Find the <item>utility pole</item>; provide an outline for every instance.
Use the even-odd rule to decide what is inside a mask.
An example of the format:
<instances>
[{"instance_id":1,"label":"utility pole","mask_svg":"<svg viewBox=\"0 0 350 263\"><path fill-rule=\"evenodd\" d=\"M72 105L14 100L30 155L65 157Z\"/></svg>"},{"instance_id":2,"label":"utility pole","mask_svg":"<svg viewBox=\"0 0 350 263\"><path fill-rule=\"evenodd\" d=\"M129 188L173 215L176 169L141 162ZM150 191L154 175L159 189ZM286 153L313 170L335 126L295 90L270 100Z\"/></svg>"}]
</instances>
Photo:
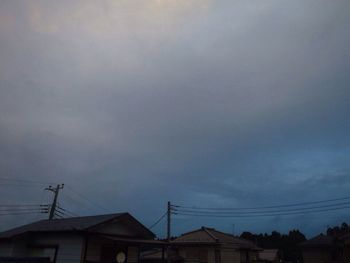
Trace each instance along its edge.
<instances>
[{"instance_id":1,"label":"utility pole","mask_svg":"<svg viewBox=\"0 0 350 263\"><path fill-rule=\"evenodd\" d=\"M167 240L169 243L171 236L171 205L170 201L168 201L167 206Z\"/></svg>"},{"instance_id":2,"label":"utility pole","mask_svg":"<svg viewBox=\"0 0 350 263\"><path fill-rule=\"evenodd\" d=\"M171 205L170 201L168 201L167 206L167 240L168 244L167 249L167 263L171 263L170 254L170 247L171 231Z\"/></svg>"},{"instance_id":3,"label":"utility pole","mask_svg":"<svg viewBox=\"0 0 350 263\"><path fill-rule=\"evenodd\" d=\"M52 220L54 217L56 209L58 196L60 190L64 188L64 184L60 184L62 185L57 185L55 188L50 185L49 187L44 190L50 191L54 193L54 196L53 203L52 203L49 215L49 220Z\"/></svg>"}]
</instances>

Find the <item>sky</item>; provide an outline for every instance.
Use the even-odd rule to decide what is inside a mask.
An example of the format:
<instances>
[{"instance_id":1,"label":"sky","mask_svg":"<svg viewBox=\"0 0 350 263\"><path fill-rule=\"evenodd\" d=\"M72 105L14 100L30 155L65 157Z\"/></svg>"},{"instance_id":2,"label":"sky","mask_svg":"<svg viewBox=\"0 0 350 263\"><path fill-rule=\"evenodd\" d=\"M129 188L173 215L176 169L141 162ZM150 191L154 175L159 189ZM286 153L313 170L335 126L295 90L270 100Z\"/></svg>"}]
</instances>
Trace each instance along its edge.
<instances>
[{"instance_id":1,"label":"sky","mask_svg":"<svg viewBox=\"0 0 350 263\"><path fill-rule=\"evenodd\" d=\"M179 205L206 207L241 207L289 204L348 196L350 187L350 26L350 0L170 0L32 1L2 0L0 5L0 165L0 199L2 204L26 204L51 202L53 194L43 189L51 183L65 183L59 197L61 206L76 214L85 215L128 211L148 227L165 212L167 200ZM174 215L172 226L174 235L205 225L237 234L243 231L262 233L277 230L284 233L296 228L311 236L326 230L327 226L350 220L348 209L326 213L258 218L192 218ZM47 215L0 216L0 230L36 220ZM165 220L152 229L159 236L165 236Z\"/></svg>"}]
</instances>

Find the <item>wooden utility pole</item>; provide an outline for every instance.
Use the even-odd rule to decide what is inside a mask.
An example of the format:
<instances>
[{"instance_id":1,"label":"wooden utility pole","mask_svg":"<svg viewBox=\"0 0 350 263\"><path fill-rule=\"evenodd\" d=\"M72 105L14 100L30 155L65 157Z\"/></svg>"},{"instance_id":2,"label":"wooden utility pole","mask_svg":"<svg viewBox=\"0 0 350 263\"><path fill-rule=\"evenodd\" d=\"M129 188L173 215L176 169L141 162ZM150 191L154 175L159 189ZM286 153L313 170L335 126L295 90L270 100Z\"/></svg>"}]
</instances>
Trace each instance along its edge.
<instances>
[{"instance_id":1,"label":"wooden utility pole","mask_svg":"<svg viewBox=\"0 0 350 263\"><path fill-rule=\"evenodd\" d=\"M58 198L59 190L63 189L64 185L65 184L60 184L62 185L57 185L55 188L50 185L49 187L44 190L50 191L54 193L54 197L53 202L51 206L49 216L49 220L52 220L54 218L56 209L57 203Z\"/></svg>"},{"instance_id":2,"label":"wooden utility pole","mask_svg":"<svg viewBox=\"0 0 350 263\"><path fill-rule=\"evenodd\" d=\"M170 201L168 201L167 206L167 240L169 243L171 236L171 205Z\"/></svg>"},{"instance_id":3,"label":"wooden utility pole","mask_svg":"<svg viewBox=\"0 0 350 263\"><path fill-rule=\"evenodd\" d=\"M170 255L170 247L171 231L171 205L170 201L168 201L167 206L167 240L168 244L167 249L167 255L166 253L167 259L167 263L169 263L171 262Z\"/></svg>"}]
</instances>

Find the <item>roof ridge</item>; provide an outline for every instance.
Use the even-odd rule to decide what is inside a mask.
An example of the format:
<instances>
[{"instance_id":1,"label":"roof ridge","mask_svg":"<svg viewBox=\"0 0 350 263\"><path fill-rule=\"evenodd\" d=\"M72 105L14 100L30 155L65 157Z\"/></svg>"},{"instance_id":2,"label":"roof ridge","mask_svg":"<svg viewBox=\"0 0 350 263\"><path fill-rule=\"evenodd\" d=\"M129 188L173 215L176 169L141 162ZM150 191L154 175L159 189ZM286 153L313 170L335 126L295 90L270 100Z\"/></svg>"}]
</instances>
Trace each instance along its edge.
<instances>
[{"instance_id":1,"label":"roof ridge","mask_svg":"<svg viewBox=\"0 0 350 263\"><path fill-rule=\"evenodd\" d=\"M218 230L213 228L214 231L219 233L222 234L232 237L236 238L240 238L238 237L237 237L229 233L228 233L221 231Z\"/></svg>"},{"instance_id":2,"label":"roof ridge","mask_svg":"<svg viewBox=\"0 0 350 263\"><path fill-rule=\"evenodd\" d=\"M58 220L56 221L63 220L71 219L84 218L101 217L106 216L119 216L124 215L129 213L127 212L121 212L119 213L100 214L94 215L80 216L76 216L65 218L56 218L51 220ZM43 220L46 221L52 221L49 219L45 219L47 220Z\"/></svg>"},{"instance_id":3,"label":"roof ridge","mask_svg":"<svg viewBox=\"0 0 350 263\"><path fill-rule=\"evenodd\" d=\"M255 244L251 241L238 236L235 236L232 234L220 231L213 228L214 229L210 229L213 231L221 234L224 235L229 238L233 240L231 241L229 242L235 244L244 243L248 243L253 245Z\"/></svg>"},{"instance_id":4,"label":"roof ridge","mask_svg":"<svg viewBox=\"0 0 350 263\"><path fill-rule=\"evenodd\" d=\"M200 228L198 229L197 229L187 232L181 234L180 236L184 236L190 234L201 231L203 229Z\"/></svg>"},{"instance_id":5,"label":"roof ridge","mask_svg":"<svg viewBox=\"0 0 350 263\"><path fill-rule=\"evenodd\" d=\"M219 242L219 239L212 233L209 231L214 230L215 232L215 229L214 228L210 229L211 228L202 227L202 230L206 232L209 236L215 240L215 242Z\"/></svg>"}]
</instances>

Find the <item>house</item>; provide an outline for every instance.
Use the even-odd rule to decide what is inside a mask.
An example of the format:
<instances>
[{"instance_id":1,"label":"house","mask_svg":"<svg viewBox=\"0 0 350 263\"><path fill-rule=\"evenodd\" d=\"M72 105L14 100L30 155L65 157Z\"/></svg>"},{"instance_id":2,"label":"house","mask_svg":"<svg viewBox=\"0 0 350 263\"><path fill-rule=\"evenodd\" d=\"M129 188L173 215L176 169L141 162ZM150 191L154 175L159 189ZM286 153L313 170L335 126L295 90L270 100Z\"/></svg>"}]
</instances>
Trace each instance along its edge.
<instances>
[{"instance_id":1,"label":"house","mask_svg":"<svg viewBox=\"0 0 350 263\"><path fill-rule=\"evenodd\" d=\"M13 257L10 258L8 257L4 258L0 258L0 263L50 263L50 258L38 257L34 258L36 257L22 258L24 257L19 258Z\"/></svg>"},{"instance_id":2,"label":"house","mask_svg":"<svg viewBox=\"0 0 350 263\"><path fill-rule=\"evenodd\" d=\"M0 233L0 258L15 258L13 257L32 258L36 257L43 258L49 258L52 263L95 263L99 262L138 263L141 246L153 246L164 247L164 242L154 240L155 235L148 229L132 216L128 213L113 214L48 220L43 220L19 227Z\"/></svg>"},{"instance_id":3,"label":"house","mask_svg":"<svg viewBox=\"0 0 350 263\"><path fill-rule=\"evenodd\" d=\"M339 235L328 236L321 234L301 244L302 251L304 263L315 263L313 262L322 263L331 263L346 262L350 262L350 231L345 232Z\"/></svg>"},{"instance_id":4,"label":"house","mask_svg":"<svg viewBox=\"0 0 350 263\"><path fill-rule=\"evenodd\" d=\"M304 263L330 263L343 262L343 242L338 238L334 236L329 236L321 234L309 240L304 242L300 245L302 252Z\"/></svg>"},{"instance_id":5,"label":"house","mask_svg":"<svg viewBox=\"0 0 350 263\"><path fill-rule=\"evenodd\" d=\"M143 263L162 263L167 262L167 252L169 251L162 249L158 248L154 248L154 249L147 250L142 252L140 256L140 262ZM184 258L173 252L175 252L176 251L169 250L170 260L170 262L175 263L182 263L184 262Z\"/></svg>"},{"instance_id":6,"label":"house","mask_svg":"<svg viewBox=\"0 0 350 263\"><path fill-rule=\"evenodd\" d=\"M278 249L265 249L258 252L258 262L261 263L278 263L280 262L280 258L279 251Z\"/></svg>"},{"instance_id":7,"label":"house","mask_svg":"<svg viewBox=\"0 0 350 263\"><path fill-rule=\"evenodd\" d=\"M173 252L182 258L185 263L243 263L253 262L257 260L259 248L249 241L236 237L230 234L224 233L214 229L215 228L202 227L200 229L183 234L171 242L171 247Z\"/></svg>"},{"instance_id":8,"label":"house","mask_svg":"<svg viewBox=\"0 0 350 263\"><path fill-rule=\"evenodd\" d=\"M343 246L343 258L344 262L350 262L350 231L347 231L347 232L343 234L338 237L341 241Z\"/></svg>"}]
</instances>

